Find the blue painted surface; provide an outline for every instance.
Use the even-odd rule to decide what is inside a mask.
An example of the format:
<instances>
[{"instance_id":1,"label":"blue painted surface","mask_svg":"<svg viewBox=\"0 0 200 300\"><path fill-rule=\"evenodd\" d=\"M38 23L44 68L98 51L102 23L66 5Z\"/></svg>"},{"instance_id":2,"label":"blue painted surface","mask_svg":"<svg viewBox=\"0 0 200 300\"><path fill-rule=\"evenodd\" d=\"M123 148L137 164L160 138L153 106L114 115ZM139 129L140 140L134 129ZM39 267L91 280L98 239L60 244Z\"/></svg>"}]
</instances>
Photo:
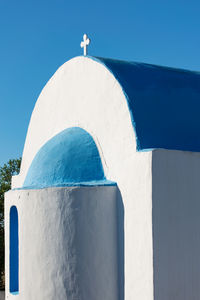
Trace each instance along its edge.
<instances>
[{"instance_id":1,"label":"blue painted surface","mask_svg":"<svg viewBox=\"0 0 200 300\"><path fill-rule=\"evenodd\" d=\"M90 58L101 63L108 68L118 81L122 88L126 97L130 112L134 129L136 134L137 144L137 151L159 148L200 152L200 73L158 66L142 63L138 63L115 60L103 58L92 57Z\"/></svg>"},{"instance_id":2,"label":"blue painted surface","mask_svg":"<svg viewBox=\"0 0 200 300\"><path fill-rule=\"evenodd\" d=\"M19 294L18 290L17 292L12 292L12 295L18 295Z\"/></svg>"},{"instance_id":3,"label":"blue painted surface","mask_svg":"<svg viewBox=\"0 0 200 300\"><path fill-rule=\"evenodd\" d=\"M18 214L16 206L12 206L10 210L10 283L10 293L17 295L19 291L19 250L18 231Z\"/></svg>"},{"instance_id":4,"label":"blue painted surface","mask_svg":"<svg viewBox=\"0 0 200 300\"><path fill-rule=\"evenodd\" d=\"M105 180L101 180L84 182L76 182L60 183L44 184L38 183L36 186L36 184L28 186L24 186L21 188L15 188L12 190L20 190L37 189L41 189L49 187L72 187L74 186L79 187L83 187L100 186L116 186L117 184L117 183L106 179Z\"/></svg>"},{"instance_id":5,"label":"blue painted surface","mask_svg":"<svg viewBox=\"0 0 200 300\"><path fill-rule=\"evenodd\" d=\"M72 186L109 185L116 184L106 180L103 169L99 153L95 143L91 135L84 130L78 127L73 127L65 130L55 136L46 143L39 151L36 155L29 169L22 188L43 188L51 186Z\"/></svg>"}]
</instances>

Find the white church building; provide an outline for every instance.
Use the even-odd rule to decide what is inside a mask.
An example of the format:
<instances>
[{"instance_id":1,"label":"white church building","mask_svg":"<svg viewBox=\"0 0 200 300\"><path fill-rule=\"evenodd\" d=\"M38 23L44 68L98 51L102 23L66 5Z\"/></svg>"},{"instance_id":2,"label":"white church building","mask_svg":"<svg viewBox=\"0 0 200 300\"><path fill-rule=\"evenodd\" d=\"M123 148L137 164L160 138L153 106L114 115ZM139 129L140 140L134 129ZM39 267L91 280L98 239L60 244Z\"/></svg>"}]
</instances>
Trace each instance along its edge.
<instances>
[{"instance_id":1,"label":"white church building","mask_svg":"<svg viewBox=\"0 0 200 300\"><path fill-rule=\"evenodd\" d=\"M5 201L6 293L6 300L200 300L200 73L146 64L85 56L80 56L70 60L59 68L41 92L32 114L25 143L20 174L13 177L11 191L7 192Z\"/></svg>"}]
</instances>

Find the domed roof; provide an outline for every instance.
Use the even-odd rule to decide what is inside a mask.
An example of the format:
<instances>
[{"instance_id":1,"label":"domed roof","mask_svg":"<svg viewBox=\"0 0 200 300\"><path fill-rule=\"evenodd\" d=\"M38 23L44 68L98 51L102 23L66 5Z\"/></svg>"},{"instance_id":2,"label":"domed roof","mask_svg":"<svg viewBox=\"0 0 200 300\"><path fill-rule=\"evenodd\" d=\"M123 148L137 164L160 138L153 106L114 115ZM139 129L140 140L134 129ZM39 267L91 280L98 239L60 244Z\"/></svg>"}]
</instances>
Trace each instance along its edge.
<instances>
[{"instance_id":1,"label":"domed roof","mask_svg":"<svg viewBox=\"0 0 200 300\"><path fill-rule=\"evenodd\" d=\"M149 64L123 61L104 58L89 57L92 59L104 65L114 76L120 84L126 97L132 119L133 126L135 130L138 150L146 150L160 148L175 150L182 150L200 152L200 73L184 70L158 66Z\"/></svg>"},{"instance_id":2,"label":"domed roof","mask_svg":"<svg viewBox=\"0 0 200 300\"><path fill-rule=\"evenodd\" d=\"M39 188L52 186L75 185L110 184L110 182L106 181L99 153L95 143L89 133L78 127L72 127L61 132L48 141L39 151L36 155L29 169L22 188Z\"/></svg>"}]
</instances>

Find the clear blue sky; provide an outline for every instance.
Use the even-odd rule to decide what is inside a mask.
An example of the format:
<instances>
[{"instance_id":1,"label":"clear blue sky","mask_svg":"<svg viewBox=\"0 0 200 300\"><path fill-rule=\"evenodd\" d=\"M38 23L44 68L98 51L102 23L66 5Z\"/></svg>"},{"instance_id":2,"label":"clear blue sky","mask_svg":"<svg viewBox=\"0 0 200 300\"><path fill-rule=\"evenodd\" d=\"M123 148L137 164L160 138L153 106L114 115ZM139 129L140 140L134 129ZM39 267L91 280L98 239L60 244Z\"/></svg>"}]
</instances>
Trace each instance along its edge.
<instances>
[{"instance_id":1,"label":"clear blue sky","mask_svg":"<svg viewBox=\"0 0 200 300\"><path fill-rule=\"evenodd\" d=\"M22 155L23 147L30 116L38 96L46 83L60 65L72 57L82 54L82 50L79 46L83 33L87 32L92 41L89 51L89 55L115 58L163 65L200 71L200 0L132 0L128 1L106 0L97 1L69 0L0 0L0 140L0 166L11 158L16 158Z\"/></svg>"}]
</instances>

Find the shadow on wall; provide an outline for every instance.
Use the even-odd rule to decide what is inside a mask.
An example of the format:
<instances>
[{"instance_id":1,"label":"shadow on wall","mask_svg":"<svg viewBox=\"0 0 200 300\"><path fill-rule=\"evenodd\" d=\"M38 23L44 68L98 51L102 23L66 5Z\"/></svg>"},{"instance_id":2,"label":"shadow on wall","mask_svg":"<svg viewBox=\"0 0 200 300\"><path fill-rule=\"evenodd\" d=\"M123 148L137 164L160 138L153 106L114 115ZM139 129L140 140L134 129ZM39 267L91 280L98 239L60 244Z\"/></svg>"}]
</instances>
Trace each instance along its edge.
<instances>
[{"instance_id":1,"label":"shadow on wall","mask_svg":"<svg viewBox=\"0 0 200 300\"><path fill-rule=\"evenodd\" d=\"M200 290L200 154L180 151L153 150L152 172L153 232L154 274L154 300L199 300Z\"/></svg>"},{"instance_id":2,"label":"shadow on wall","mask_svg":"<svg viewBox=\"0 0 200 300\"><path fill-rule=\"evenodd\" d=\"M63 232L66 238L63 237L63 247L66 248L65 259L67 266L73 262L72 272L69 272L69 276L64 275L63 280L65 286L67 298L71 299L71 293L75 293L77 299L79 298L87 300L124 300L124 207L120 191L116 185L114 186L82 187L73 189L70 193L69 201L63 202L63 207L59 210L67 216L64 219L64 228ZM72 288L70 284L69 277L72 273L76 275L73 279L76 283ZM67 198L63 193L62 199Z\"/></svg>"},{"instance_id":3,"label":"shadow on wall","mask_svg":"<svg viewBox=\"0 0 200 300\"><path fill-rule=\"evenodd\" d=\"M4 291L0 291L0 300L5 300L5 292Z\"/></svg>"},{"instance_id":4,"label":"shadow on wall","mask_svg":"<svg viewBox=\"0 0 200 300\"><path fill-rule=\"evenodd\" d=\"M118 264L119 284L120 292L119 298L120 300L124 300L124 206L120 190L117 187L117 211L118 237Z\"/></svg>"}]
</instances>

